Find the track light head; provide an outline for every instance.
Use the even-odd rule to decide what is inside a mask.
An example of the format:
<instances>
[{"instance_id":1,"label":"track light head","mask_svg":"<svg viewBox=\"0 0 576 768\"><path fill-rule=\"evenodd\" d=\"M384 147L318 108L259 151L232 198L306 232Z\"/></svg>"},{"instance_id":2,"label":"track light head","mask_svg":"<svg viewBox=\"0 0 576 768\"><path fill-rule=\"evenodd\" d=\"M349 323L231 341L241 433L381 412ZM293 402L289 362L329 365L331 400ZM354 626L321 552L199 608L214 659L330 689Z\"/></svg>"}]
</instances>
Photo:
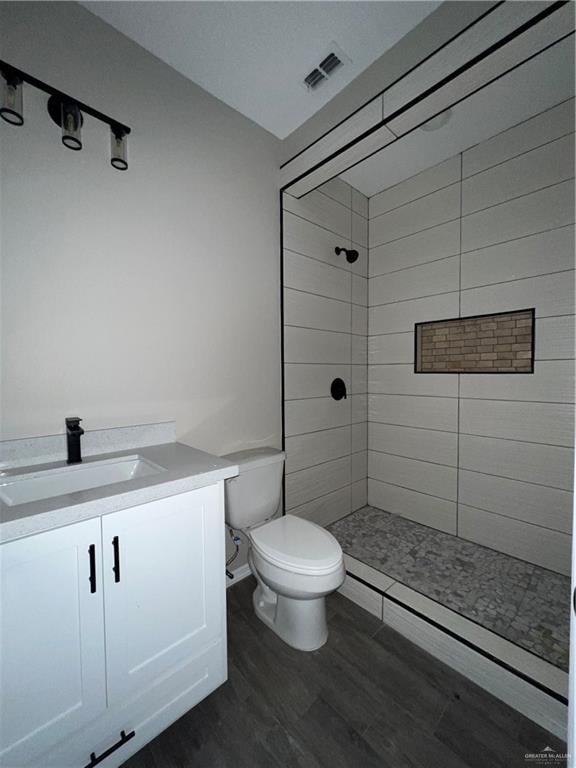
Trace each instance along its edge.
<instances>
[{"instance_id":1,"label":"track light head","mask_svg":"<svg viewBox=\"0 0 576 768\"><path fill-rule=\"evenodd\" d=\"M56 124L62 128L62 143L71 150L78 151L82 149L82 142L81 131L83 123L83 116L78 106L75 102L52 95L48 101L47 108L51 118Z\"/></svg>"},{"instance_id":2,"label":"track light head","mask_svg":"<svg viewBox=\"0 0 576 768\"><path fill-rule=\"evenodd\" d=\"M0 116L5 121L12 125L20 126L24 124L23 111L23 96L22 79L15 73L8 69L2 69L0 73L2 77L0 103Z\"/></svg>"},{"instance_id":3,"label":"track light head","mask_svg":"<svg viewBox=\"0 0 576 768\"><path fill-rule=\"evenodd\" d=\"M115 169L124 171L128 169L127 152L127 134L123 129L117 126L113 126L111 129L111 164Z\"/></svg>"}]
</instances>

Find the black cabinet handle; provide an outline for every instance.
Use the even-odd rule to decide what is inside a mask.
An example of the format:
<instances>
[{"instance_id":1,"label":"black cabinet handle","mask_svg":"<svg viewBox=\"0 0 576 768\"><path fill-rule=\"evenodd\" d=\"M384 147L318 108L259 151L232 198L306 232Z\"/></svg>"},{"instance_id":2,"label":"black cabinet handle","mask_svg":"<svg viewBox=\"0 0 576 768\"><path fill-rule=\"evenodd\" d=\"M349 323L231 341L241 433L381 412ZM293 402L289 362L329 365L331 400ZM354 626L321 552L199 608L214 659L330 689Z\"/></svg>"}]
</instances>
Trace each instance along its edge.
<instances>
[{"instance_id":1,"label":"black cabinet handle","mask_svg":"<svg viewBox=\"0 0 576 768\"><path fill-rule=\"evenodd\" d=\"M90 756L90 762L84 768L93 768L103 761L115 751L135 736L135 730L127 734L123 729L120 733L120 740L113 745L99 756L96 756L96 753L92 752Z\"/></svg>"},{"instance_id":2,"label":"black cabinet handle","mask_svg":"<svg viewBox=\"0 0 576 768\"><path fill-rule=\"evenodd\" d=\"M115 536L112 541L114 560L113 570L114 574L114 579L116 583L120 582L120 558L119 541L119 537Z\"/></svg>"},{"instance_id":3,"label":"black cabinet handle","mask_svg":"<svg viewBox=\"0 0 576 768\"><path fill-rule=\"evenodd\" d=\"M96 549L94 543L88 547L89 561L89 575L90 591L92 594L96 592Z\"/></svg>"}]
</instances>

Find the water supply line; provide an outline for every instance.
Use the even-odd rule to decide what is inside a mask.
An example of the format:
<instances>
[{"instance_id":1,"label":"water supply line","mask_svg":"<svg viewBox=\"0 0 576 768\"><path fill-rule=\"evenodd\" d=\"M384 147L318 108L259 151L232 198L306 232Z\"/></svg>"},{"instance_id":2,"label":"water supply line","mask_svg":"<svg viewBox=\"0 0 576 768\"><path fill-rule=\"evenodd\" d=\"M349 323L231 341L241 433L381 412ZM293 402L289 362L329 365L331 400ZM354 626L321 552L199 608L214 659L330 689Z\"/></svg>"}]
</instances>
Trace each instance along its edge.
<instances>
[{"instance_id":1,"label":"water supply line","mask_svg":"<svg viewBox=\"0 0 576 768\"><path fill-rule=\"evenodd\" d=\"M227 559L226 564L226 576L230 579L234 579L234 574L229 570L229 566L233 563L238 556L239 552L239 546L241 538L230 526L226 526L228 532L233 543L235 548L233 554Z\"/></svg>"}]
</instances>

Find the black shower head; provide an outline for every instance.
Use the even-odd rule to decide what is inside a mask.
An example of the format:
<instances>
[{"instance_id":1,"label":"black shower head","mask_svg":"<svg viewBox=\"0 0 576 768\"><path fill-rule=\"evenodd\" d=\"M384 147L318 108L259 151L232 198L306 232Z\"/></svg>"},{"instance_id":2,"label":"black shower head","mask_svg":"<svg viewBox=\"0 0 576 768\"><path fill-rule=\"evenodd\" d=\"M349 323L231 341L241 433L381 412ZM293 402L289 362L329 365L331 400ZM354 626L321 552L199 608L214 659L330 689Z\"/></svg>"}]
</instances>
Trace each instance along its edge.
<instances>
[{"instance_id":1,"label":"black shower head","mask_svg":"<svg viewBox=\"0 0 576 768\"><path fill-rule=\"evenodd\" d=\"M353 249L349 249L338 247L336 247L335 250L336 255L340 255L341 252L344 252L346 254L346 258L349 263L354 263L358 258L359 254L357 250Z\"/></svg>"}]
</instances>

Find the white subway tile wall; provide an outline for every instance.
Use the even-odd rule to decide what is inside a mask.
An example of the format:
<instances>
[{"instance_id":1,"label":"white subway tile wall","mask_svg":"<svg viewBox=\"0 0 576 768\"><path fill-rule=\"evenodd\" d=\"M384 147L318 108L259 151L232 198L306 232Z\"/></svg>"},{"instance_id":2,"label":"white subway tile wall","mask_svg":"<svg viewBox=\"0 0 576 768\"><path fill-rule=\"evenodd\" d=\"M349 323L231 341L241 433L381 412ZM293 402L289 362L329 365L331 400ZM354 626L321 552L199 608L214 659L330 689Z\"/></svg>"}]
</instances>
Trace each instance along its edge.
<instances>
[{"instance_id":1,"label":"white subway tile wall","mask_svg":"<svg viewBox=\"0 0 576 768\"><path fill-rule=\"evenodd\" d=\"M574 391L574 100L561 104L369 199L368 362L368 503L562 573L570 572ZM414 323L521 309L536 308L536 346L534 375L414 374Z\"/></svg>"},{"instance_id":2,"label":"white subway tile wall","mask_svg":"<svg viewBox=\"0 0 576 768\"><path fill-rule=\"evenodd\" d=\"M368 198L339 179L334 179L300 200L284 194L284 350L286 481L286 511L324 526L367 504L367 391L368 259ZM331 397L330 386L334 378L344 379L348 398L337 401ZM358 250L360 256L354 264L348 263L344 254L336 255L334 249L339 246Z\"/></svg>"}]
</instances>

